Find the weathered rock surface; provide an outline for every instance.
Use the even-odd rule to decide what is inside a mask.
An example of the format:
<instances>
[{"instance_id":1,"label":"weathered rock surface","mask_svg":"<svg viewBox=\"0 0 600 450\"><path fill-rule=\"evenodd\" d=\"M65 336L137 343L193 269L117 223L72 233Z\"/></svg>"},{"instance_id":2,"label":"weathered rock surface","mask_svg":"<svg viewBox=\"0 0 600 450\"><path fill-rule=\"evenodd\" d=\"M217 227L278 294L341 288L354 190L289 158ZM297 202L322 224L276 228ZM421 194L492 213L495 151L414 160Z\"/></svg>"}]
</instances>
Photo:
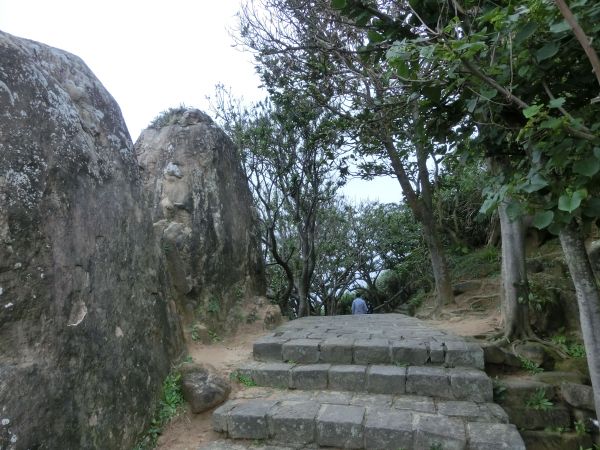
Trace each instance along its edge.
<instances>
[{"instance_id":1,"label":"weathered rock surface","mask_svg":"<svg viewBox=\"0 0 600 450\"><path fill-rule=\"evenodd\" d=\"M231 391L231 385L227 380L217 374L211 368L195 364L184 364L181 370L182 377L181 381L183 394L185 399L189 404L193 413L200 413L224 402Z\"/></svg>"},{"instance_id":2,"label":"weathered rock surface","mask_svg":"<svg viewBox=\"0 0 600 450\"><path fill-rule=\"evenodd\" d=\"M130 448L147 421L173 357L180 353L182 341L178 321L172 314L175 305L168 303L159 286L157 251L152 235L152 225L143 208L143 193L133 146L117 104L84 63L69 53L0 32L0 449L61 448Z\"/></svg>"},{"instance_id":3,"label":"weathered rock surface","mask_svg":"<svg viewBox=\"0 0 600 450\"><path fill-rule=\"evenodd\" d=\"M593 392L592 387L580 384L566 382L561 384L560 389L562 398L570 405L576 408L593 411L595 410Z\"/></svg>"},{"instance_id":4,"label":"weathered rock surface","mask_svg":"<svg viewBox=\"0 0 600 450\"><path fill-rule=\"evenodd\" d=\"M227 329L231 330L241 322L241 311L235 311L241 300L265 293L264 271L256 233L251 195L233 144L226 134L202 111L181 109L175 112L169 120L164 120L165 126L145 129L134 146L144 175L144 184L150 198L154 226L166 257L172 295L190 316L199 313L204 321L212 327L227 321Z\"/></svg>"}]
</instances>

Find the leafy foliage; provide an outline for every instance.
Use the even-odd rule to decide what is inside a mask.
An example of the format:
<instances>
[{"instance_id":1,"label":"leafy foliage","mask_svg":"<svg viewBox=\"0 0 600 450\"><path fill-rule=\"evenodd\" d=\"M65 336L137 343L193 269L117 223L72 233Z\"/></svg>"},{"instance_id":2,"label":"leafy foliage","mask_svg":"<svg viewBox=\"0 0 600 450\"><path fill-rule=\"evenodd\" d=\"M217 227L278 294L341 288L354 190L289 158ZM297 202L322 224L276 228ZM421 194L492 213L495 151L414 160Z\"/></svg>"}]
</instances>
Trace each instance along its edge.
<instances>
[{"instance_id":1,"label":"leafy foliage","mask_svg":"<svg viewBox=\"0 0 600 450\"><path fill-rule=\"evenodd\" d=\"M178 107L172 107L165 110L158 114L150 123L147 127L154 129L159 129L171 125L175 124L178 118L190 109L183 104Z\"/></svg>"},{"instance_id":2,"label":"leafy foliage","mask_svg":"<svg viewBox=\"0 0 600 450\"><path fill-rule=\"evenodd\" d=\"M544 388L538 388L535 392L531 397L527 399L525 404L527 408L545 411L550 409L555 405L546 397L546 393Z\"/></svg>"},{"instance_id":3,"label":"leafy foliage","mask_svg":"<svg viewBox=\"0 0 600 450\"><path fill-rule=\"evenodd\" d=\"M521 363L522 368L528 372L533 375L543 372L543 368L542 368L535 362L525 357L519 356L519 359Z\"/></svg>"},{"instance_id":4,"label":"leafy foliage","mask_svg":"<svg viewBox=\"0 0 600 450\"><path fill-rule=\"evenodd\" d=\"M134 450L150 450L156 447L158 439L166 425L181 412L184 401L181 385L181 374L174 369L166 378L163 384L161 400L149 427L145 434L140 441L134 448Z\"/></svg>"}]
</instances>

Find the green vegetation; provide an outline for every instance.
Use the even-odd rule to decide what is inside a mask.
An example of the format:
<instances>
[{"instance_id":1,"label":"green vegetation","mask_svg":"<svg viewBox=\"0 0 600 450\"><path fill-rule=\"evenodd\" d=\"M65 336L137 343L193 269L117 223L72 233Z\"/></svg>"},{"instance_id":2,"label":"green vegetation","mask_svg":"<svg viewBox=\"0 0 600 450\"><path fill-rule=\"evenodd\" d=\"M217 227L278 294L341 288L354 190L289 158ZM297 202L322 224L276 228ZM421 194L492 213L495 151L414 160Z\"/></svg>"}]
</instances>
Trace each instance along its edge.
<instances>
[{"instance_id":1,"label":"green vegetation","mask_svg":"<svg viewBox=\"0 0 600 450\"><path fill-rule=\"evenodd\" d=\"M541 410L545 411L550 409L553 407L553 403L546 397L546 393L544 388L538 388L534 394L528 399L527 399L525 403L526 407L535 410Z\"/></svg>"},{"instance_id":2,"label":"green vegetation","mask_svg":"<svg viewBox=\"0 0 600 450\"><path fill-rule=\"evenodd\" d=\"M301 0L246 0L239 16L239 43L254 53L259 74L270 95L267 100L248 108L226 96L217 98L217 115L238 146L260 216L271 289L278 304L291 318L311 314L338 314L348 306L344 293L358 291L380 312L392 310L418 293L434 293L434 316L442 305L453 303L452 280L498 274L500 247L504 261L501 303L504 341L528 340L535 334L528 316L554 307L560 288L537 276L530 287L524 249L526 224L540 230L539 237L557 236L576 290L581 317L588 322L582 329L593 387L600 389L600 339L589 330L600 329L600 320L593 314L600 297L583 245L600 216L600 69L593 43L600 39L600 3L591 0L502 2L471 0L458 2L370 0L315 0L308 9ZM403 203L392 205L369 204L357 207L340 198L338 188L353 176L369 180L380 175L394 176L403 190ZM565 344L568 355L583 356L582 348ZM522 362L530 373L541 368ZM273 22L264 25L265 9Z\"/></svg>"},{"instance_id":3,"label":"green vegetation","mask_svg":"<svg viewBox=\"0 0 600 450\"><path fill-rule=\"evenodd\" d=\"M519 359L521 363L521 367L529 373L533 375L544 371L544 369L540 367L537 363L525 357L519 356Z\"/></svg>"},{"instance_id":4,"label":"green vegetation","mask_svg":"<svg viewBox=\"0 0 600 450\"><path fill-rule=\"evenodd\" d=\"M178 107L173 107L163 111L156 116L151 122L148 127L154 129L159 129L174 124L179 117L184 113L190 109L183 104Z\"/></svg>"},{"instance_id":5,"label":"green vegetation","mask_svg":"<svg viewBox=\"0 0 600 450\"><path fill-rule=\"evenodd\" d=\"M573 427L575 431L578 436L582 436L588 433L588 431L587 426L586 426L584 421L580 420L578 420L573 423Z\"/></svg>"},{"instance_id":6,"label":"green vegetation","mask_svg":"<svg viewBox=\"0 0 600 450\"><path fill-rule=\"evenodd\" d=\"M562 335L556 335L551 338L551 341L561 349L565 353L572 358L585 358L586 354L585 351L585 347L581 343L568 340L566 336Z\"/></svg>"},{"instance_id":7,"label":"green vegetation","mask_svg":"<svg viewBox=\"0 0 600 450\"><path fill-rule=\"evenodd\" d=\"M167 377L163 383L162 395L157 409L148 429L140 441L134 448L134 450L150 450L155 448L159 436L161 435L164 428L169 422L181 412L184 401L181 385L181 375L175 368Z\"/></svg>"},{"instance_id":8,"label":"green vegetation","mask_svg":"<svg viewBox=\"0 0 600 450\"><path fill-rule=\"evenodd\" d=\"M242 374L238 371L235 371L230 374L230 380L238 382L242 384L246 387L253 387L257 386L256 382L250 377Z\"/></svg>"},{"instance_id":9,"label":"green vegetation","mask_svg":"<svg viewBox=\"0 0 600 450\"><path fill-rule=\"evenodd\" d=\"M222 338L216 331L208 329L208 334L210 338L212 343L222 342Z\"/></svg>"}]
</instances>

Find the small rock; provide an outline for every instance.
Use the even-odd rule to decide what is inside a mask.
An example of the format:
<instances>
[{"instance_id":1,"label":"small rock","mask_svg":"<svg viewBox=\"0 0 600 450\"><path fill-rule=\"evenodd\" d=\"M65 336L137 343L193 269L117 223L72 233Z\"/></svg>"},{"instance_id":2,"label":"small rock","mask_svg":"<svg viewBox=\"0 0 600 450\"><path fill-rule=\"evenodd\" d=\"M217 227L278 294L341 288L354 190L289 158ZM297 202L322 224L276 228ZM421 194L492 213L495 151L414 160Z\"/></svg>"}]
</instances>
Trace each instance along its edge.
<instances>
[{"instance_id":1,"label":"small rock","mask_svg":"<svg viewBox=\"0 0 600 450\"><path fill-rule=\"evenodd\" d=\"M594 411L594 400L592 387L575 383L563 382L560 387L561 396L567 403L576 408L579 408Z\"/></svg>"},{"instance_id":2,"label":"small rock","mask_svg":"<svg viewBox=\"0 0 600 450\"><path fill-rule=\"evenodd\" d=\"M192 412L198 414L224 402L231 391L231 385L227 380L211 371L206 367L195 364L186 364L181 368L182 378L182 389L185 400L190 404Z\"/></svg>"},{"instance_id":3,"label":"small rock","mask_svg":"<svg viewBox=\"0 0 600 450\"><path fill-rule=\"evenodd\" d=\"M280 325L283 321L282 315L279 307L275 305L268 305L265 307L264 324L265 328L269 330L273 329Z\"/></svg>"},{"instance_id":4,"label":"small rock","mask_svg":"<svg viewBox=\"0 0 600 450\"><path fill-rule=\"evenodd\" d=\"M544 367L546 369L553 369L555 361L547 351L543 345L536 343L528 342L516 346L515 350L516 354L522 357L532 361L539 365L540 367Z\"/></svg>"}]
</instances>

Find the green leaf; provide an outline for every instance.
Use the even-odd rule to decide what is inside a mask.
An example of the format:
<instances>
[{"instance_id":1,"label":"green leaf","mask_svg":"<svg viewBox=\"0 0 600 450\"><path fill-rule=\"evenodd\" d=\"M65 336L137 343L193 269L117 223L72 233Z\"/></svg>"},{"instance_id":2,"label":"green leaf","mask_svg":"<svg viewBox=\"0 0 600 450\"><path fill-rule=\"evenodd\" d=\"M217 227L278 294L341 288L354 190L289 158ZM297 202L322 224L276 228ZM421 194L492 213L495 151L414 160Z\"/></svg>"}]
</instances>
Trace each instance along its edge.
<instances>
[{"instance_id":1,"label":"green leaf","mask_svg":"<svg viewBox=\"0 0 600 450\"><path fill-rule=\"evenodd\" d=\"M564 20L561 21L556 23L550 26L550 31L553 33L560 33L571 29L568 23Z\"/></svg>"},{"instance_id":2,"label":"green leaf","mask_svg":"<svg viewBox=\"0 0 600 450\"><path fill-rule=\"evenodd\" d=\"M497 207L497 199L494 197L487 197L484 202L480 208L479 212L483 214L487 214Z\"/></svg>"},{"instance_id":3,"label":"green leaf","mask_svg":"<svg viewBox=\"0 0 600 450\"><path fill-rule=\"evenodd\" d=\"M525 192L530 193L536 192L542 189L547 186L548 186L548 182L539 174L535 173L522 188Z\"/></svg>"},{"instance_id":4,"label":"green leaf","mask_svg":"<svg viewBox=\"0 0 600 450\"><path fill-rule=\"evenodd\" d=\"M543 211L535 214L532 223L535 227L539 229L543 229L549 226L552 222L555 214L551 211Z\"/></svg>"},{"instance_id":5,"label":"green leaf","mask_svg":"<svg viewBox=\"0 0 600 450\"><path fill-rule=\"evenodd\" d=\"M583 175L590 177L594 176L600 169L600 161L596 158L592 156L586 159L578 161L573 164L573 168L574 172Z\"/></svg>"},{"instance_id":6,"label":"green leaf","mask_svg":"<svg viewBox=\"0 0 600 450\"><path fill-rule=\"evenodd\" d=\"M340 10L345 8L347 4L347 0L332 0L331 2L331 6L333 9Z\"/></svg>"},{"instance_id":7,"label":"green leaf","mask_svg":"<svg viewBox=\"0 0 600 450\"><path fill-rule=\"evenodd\" d=\"M482 97L488 100L492 99L493 98L497 95L498 91L495 89L488 89L482 88L479 93Z\"/></svg>"},{"instance_id":8,"label":"green leaf","mask_svg":"<svg viewBox=\"0 0 600 450\"><path fill-rule=\"evenodd\" d=\"M600 147L595 147L593 150L594 156L598 159L600 159Z\"/></svg>"},{"instance_id":9,"label":"green leaf","mask_svg":"<svg viewBox=\"0 0 600 450\"><path fill-rule=\"evenodd\" d=\"M532 105L522 110L524 111L523 112L524 116L528 119L538 114L542 108L542 105Z\"/></svg>"},{"instance_id":10,"label":"green leaf","mask_svg":"<svg viewBox=\"0 0 600 450\"><path fill-rule=\"evenodd\" d=\"M427 86L422 89L423 93L427 97L432 101L438 103L441 99L441 87L439 86Z\"/></svg>"},{"instance_id":11,"label":"green leaf","mask_svg":"<svg viewBox=\"0 0 600 450\"><path fill-rule=\"evenodd\" d=\"M570 195L566 194L559 196L558 209L566 212L571 213L577 209L581 205L581 201L587 196L587 191L583 190L579 190Z\"/></svg>"},{"instance_id":12,"label":"green leaf","mask_svg":"<svg viewBox=\"0 0 600 450\"><path fill-rule=\"evenodd\" d=\"M395 69L399 77L404 78L410 78L410 68L407 62L407 61L400 59L396 59L392 61L390 61L390 65Z\"/></svg>"},{"instance_id":13,"label":"green leaf","mask_svg":"<svg viewBox=\"0 0 600 450\"><path fill-rule=\"evenodd\" d=\"M519 45L532 35L536 31L538 27L537 23L533 22L529 22L522 27L517 33L514 40L515 45Z\"/></svg>"},{"instance_id":14,"label":"green leaf","mask_svg":"<svg viewBox=\"0 0 600 450\"><path fill-rule=\"evenodd\" d=\"M536 52L536 57L538 61L542 61L552 57L557 53L559 49L559 45L555 42L552 42L547 44L540 49Z\"/></svg>"},{"instance_id":15,"label":"green leaf","mask_svg":"<svg viewBox=\"0 0 600 450\"><path fill-rule=\"evenodd\" d=\"M379 33L373 30L369 30L367 33L368 38L370 42L375 43L379 43L384 41L385 37Z\"/></svg>"},{"instance_id":16,"label":"green leaf","mask_svg":"<svg viewBox=\"0 0 600 450\"><path fill-rule=\"evenodd\" d=\"M589 217L594 218L600 217L600 198L594 197L595 198L590 198L584 207L582 212L585 216Z\"/></svg>"},{"instance_id":17,"label":"green leaf","mask_svg":"<svg viewBox=\"0 0 600 450\"><path fill-rule=\"evenodd\" d=\"M474 98L467 101L467 108L469 112L469 113L473 113L477 105L477 98Z\"/></svg>"},{"instance_id":18,"label":"green leaf","mask_svg":"<svg viewBox=\"0 0 600 450\"><path fill-rule=\"evenodd\" d=\"M565 102L566 101L565 98L561 97L553 99L549 103L549 107L552 108L560 108Z\"/></svg>"},{"instance_id":19,"label":"green leaf","mask_svg":"<svg viewBox=\"0 0 600 450\"><path fill-rule=\"evenodd\" d=\"M560 118L552 117L541 122L540 124L540 128L545 129L555 129L559 128L562 124L564 119Z\"/></svg>"}]
</instances>

